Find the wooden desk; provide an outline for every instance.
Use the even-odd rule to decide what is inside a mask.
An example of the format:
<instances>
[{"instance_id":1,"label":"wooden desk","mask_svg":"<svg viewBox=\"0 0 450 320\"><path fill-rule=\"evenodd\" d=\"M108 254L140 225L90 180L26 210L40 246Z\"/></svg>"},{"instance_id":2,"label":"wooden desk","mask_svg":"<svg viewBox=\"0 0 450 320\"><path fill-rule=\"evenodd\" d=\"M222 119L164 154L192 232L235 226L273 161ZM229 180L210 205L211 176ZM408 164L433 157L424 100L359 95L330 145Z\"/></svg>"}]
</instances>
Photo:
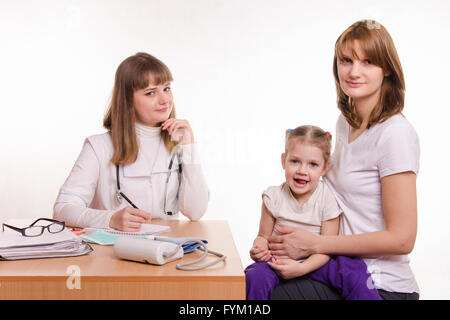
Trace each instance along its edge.
<instances>
[{"instance_id":1,"label":"wooden desk","mask_svg":"<svg viewBox=\"0 0 450 320\"><path fill-rule=\"evenodd\" d=\"M158 266L122 260L115 257L112 246L92 245L94 251L87 255L79 257L57 258L11 261L0 261L0 299L162 299L203 299L207 300L224 299L245 299L245 279L241 262L228 225L226 221L162 221L156 220L151 223L171 226L171 231L160 235L179 237L186 236L199 237L207 240L210 249L224 254L228 257L225 261L204 270L190 271L176 270L175 265L181 261L191 260L201 256L202 252L195 252L185 255L182 260L173 261L163 266ZM205 261L210 261L217 257L210 255ZM80 277L76 277L78 270ZM80 289L76 288L79 283Z\"/></svg>"}]
</instances>

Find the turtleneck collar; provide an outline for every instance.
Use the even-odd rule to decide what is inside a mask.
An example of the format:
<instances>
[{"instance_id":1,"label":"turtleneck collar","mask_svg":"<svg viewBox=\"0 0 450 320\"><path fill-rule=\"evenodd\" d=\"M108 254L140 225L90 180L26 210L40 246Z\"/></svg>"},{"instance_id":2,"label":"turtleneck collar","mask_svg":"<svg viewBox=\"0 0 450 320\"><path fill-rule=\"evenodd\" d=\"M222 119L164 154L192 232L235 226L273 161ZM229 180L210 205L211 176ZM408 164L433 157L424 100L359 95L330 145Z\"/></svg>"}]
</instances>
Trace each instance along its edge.
<instances>
[{"instance_id":1,"label":"turtleneck collar","mask_svg":"<svg viewBox=\"0 0 450 320\"><path fill-rule=\"evenodd\" d=\"M161 127L152 127L144 125L140 123L136 122L135 125L136 134L141 138L146 139L152 139L159 138L161 133Z\"/></svg>"}]
</instances>

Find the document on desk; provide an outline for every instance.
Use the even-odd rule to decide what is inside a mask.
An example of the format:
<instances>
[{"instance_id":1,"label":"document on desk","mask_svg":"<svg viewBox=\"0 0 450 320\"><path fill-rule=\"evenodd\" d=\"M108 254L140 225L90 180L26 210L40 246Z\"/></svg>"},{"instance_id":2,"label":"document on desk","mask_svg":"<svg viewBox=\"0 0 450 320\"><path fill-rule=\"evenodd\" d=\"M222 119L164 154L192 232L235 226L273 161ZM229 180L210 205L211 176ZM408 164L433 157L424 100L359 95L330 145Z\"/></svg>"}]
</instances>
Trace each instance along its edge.
<instances>
[{"instance_id":1,"label":"document on desk","mask_svg":"<svg viewBox=\"0 0 450 320\"><path fill-rule=\"evenodd\" d=\"M26 237L16 232L0 232L0 260L8 260L31 259L39 258L62 257L78 256L87 254L93 250L91 246L80 238L67 229L66 229L58 233L53 233L44 232L41 236L33 237Z\"/></svg>"},{"instance_id":2,"label":"document on desk","mask_svg":"<svg viewBox=\"0 0 450 320\"><path fill-rule=\"evenodd\" d=\"M141 225L141 229L139 231L135 232L128 232L120 231L115 229L107 228L85 228L84 227L83 232L88 234L95 231L103 231L111 234L120 235L143 236L157 234L170 231L170 226L151 224L150 224L145 223Z\"/></svg>"},{"instance_id":3,"label":"document on desk","mask_svg":"<svg viewBox=\"0 0 450 320\"><path fill-rule=\"evenodd\" d=\"M81 237L84 240L93 243L103 245L113 245L118 238L122 236L128 236L144 238L147 236L161 233L170 231L170 226L164 226L153 224L142 224L140 230L136 232L125 232L114 229L106 228L84 228Z\"/></svg>"}]
</instances>

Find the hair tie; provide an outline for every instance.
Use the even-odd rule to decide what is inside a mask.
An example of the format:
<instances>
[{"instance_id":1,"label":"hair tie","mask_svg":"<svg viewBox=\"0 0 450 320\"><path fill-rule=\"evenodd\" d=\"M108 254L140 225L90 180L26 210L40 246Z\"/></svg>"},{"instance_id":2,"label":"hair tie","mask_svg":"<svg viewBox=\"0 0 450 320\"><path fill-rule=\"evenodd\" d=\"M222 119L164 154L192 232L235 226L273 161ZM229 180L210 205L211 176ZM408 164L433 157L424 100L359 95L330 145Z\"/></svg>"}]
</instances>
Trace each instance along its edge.
<instances>
[{"instance_id":1,"label":"hair tie","mask_svg":"<svg viewBox=\"0 0 450 320\"><path fill-rule=\"evenodd\" d=\"M290 133L292 130L293 129L288 129L287 128L286 133Z\"/></svg>"},{"instance_id":2,"label":"hair tie","mask_svg":"<svg viewBox=\"0 0 450 320\"><path fill-rule=\"evenodd\" d=\"M328 131L326 131L325 134L331 137L331 133Z\"/></svg>"}]
</instances>

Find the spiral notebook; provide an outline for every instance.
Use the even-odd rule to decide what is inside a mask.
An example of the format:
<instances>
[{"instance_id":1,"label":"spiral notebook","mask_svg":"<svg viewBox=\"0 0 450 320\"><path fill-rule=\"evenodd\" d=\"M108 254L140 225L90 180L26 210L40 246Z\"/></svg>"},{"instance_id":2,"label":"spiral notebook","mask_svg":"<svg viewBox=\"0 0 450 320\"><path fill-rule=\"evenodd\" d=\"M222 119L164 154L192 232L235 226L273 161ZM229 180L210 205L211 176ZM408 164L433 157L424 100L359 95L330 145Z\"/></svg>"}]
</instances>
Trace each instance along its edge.
<instances>
[{"instance_id":1,"label":"spiral notebook","mask_svg":"<svg viewBox=\"0 0 450 320\"><path fill-rule=\"evenodd\" d=\"M142 236L143 236L162 233L164 232L168 232L170 230L170 226L159 225L153 224L142 224L140 230L136 232L128 232L120 231L115 229L107 228L91 228L91 227L83 229L83 233L88 234L97 231L101 231L116 235Z\"/></svg>"}]
</instances>

